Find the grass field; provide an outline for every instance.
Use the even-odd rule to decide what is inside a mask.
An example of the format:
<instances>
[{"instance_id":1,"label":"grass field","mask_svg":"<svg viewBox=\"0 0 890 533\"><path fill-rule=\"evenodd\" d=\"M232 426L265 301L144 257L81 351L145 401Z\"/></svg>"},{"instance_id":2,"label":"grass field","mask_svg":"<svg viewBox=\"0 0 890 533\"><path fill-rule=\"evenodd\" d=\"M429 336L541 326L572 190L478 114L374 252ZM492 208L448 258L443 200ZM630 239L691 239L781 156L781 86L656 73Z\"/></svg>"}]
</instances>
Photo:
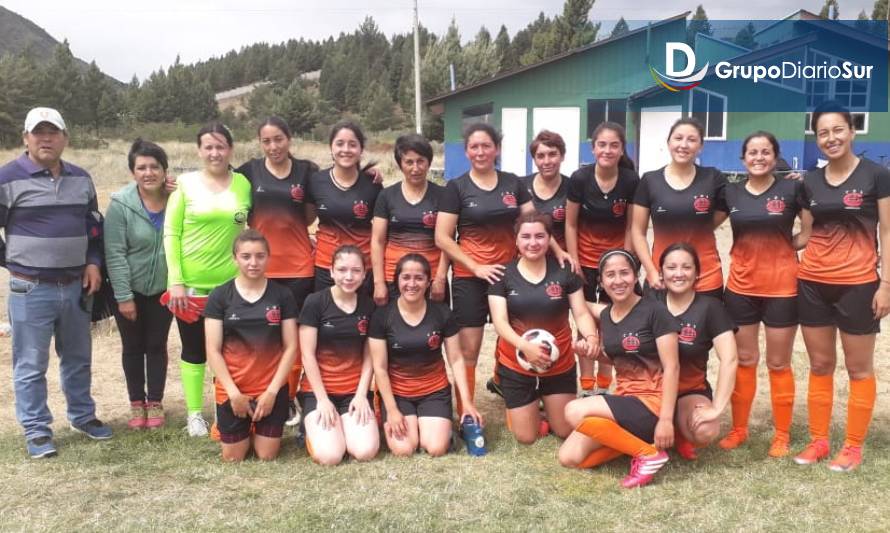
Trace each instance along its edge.
<instances>
[{"instance_id":1,"label":"grass field","mask_svg":"<svg viewBox=\"0 0 890 533\"><path fill-rule=\"evenodd\" d=\"M150 433L126 430L127 401L120 361L120 342L112 323L98 325L94 333L94 393L100 416L117 431L112 441L95 443L67 428L55 359L48 374L59 456L51 460L29 461L13 409L10 339L0 337L0 483L4 485L0 502L0 530L225 530L436 531L447 530L486 531L737 531L890 531L890 415L887 383L879 383L878 401L862 469L849 475L831 473L824 466L798 467L790 461L766 458L770 437L767 372L761 367L759 393L753 414L750 443L737 451L703 450L695 464L673 457L652 486L631 492L620 489L617 482L627 472L628 460L620 460L593 471L569 471L558 466L555 456L559 441L551 436L527 447L515 443L504 426L503 405L483 389L484 377L491 374L494 333L487 331L479 375L478 403L486 419L491 454L483 458L468 457L463 450L435 460L421 454L411 459L397 459L384 452L373 462L328 468L316 466L288 440L280 459L273 463L221 464L216 443L188 438L182 430L184 415L178 368L179 341L174 327L169 344L171 360L165 404L169 419L168 428ZM69 151L68 158L93 172L103 207L110 193L126 183L125 143L114 143L105 151ZM792 446L796 451L806 443L806 356L799 337L794 351L798 388ZM196 167L193 145L169 145L172 167ZM322 145L300 145L295 152L325 165L328 155ZM847 378L838 370L835 413L845 413ZM882 336L876 353L879 379L886 374L888 343ZM396 178L386 146L373 153L389 179ZM5 321L6 271L0 271L0 317ZM834 417L834 445L841 444L844 420ZM718 238L724 258L728 248L729 228L720 228ZM253 155L255 144L238 148L237 161ZM0 158L7 161L17 153L1 152Z\"/></svg>"}]
</instances>

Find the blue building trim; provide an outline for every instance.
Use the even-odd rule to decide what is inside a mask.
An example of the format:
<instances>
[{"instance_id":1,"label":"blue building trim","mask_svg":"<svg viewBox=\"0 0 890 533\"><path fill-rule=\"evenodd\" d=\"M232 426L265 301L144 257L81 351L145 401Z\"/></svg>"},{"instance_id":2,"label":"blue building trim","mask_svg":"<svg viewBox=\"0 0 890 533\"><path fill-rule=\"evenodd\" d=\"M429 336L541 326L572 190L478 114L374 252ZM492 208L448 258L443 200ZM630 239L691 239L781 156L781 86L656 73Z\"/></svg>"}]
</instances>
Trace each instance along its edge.
<instances>
[{"instance_id":1,"label":"blue building trim","mask_svg":"<svg viewBox=\"0 0 890 533\"><path fill-rule=\"evenodd\" d=\"M741 147L743 140L731 140L723 141L707 140L705 144L699 159L701 165L715 167L723 171L732 172L744 172L745 168L741 159ZM799 140L780 140L781 156L790 165L794 168L794 158L797 158L797 168L802 169L809 168L806 164L804 154L805 148L803 139Z\"/></svg>"}]
</instances>

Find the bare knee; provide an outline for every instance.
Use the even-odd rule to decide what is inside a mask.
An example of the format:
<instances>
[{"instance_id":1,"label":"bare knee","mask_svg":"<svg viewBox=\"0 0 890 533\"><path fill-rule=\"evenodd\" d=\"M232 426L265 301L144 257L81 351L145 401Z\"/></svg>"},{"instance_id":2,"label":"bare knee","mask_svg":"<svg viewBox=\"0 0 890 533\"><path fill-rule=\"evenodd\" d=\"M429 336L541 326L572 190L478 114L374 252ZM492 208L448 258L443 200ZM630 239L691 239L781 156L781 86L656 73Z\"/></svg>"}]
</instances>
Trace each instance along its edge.
<instances>
[{"instance_id":1,"label":"bare knee","mask_svg":"<svg viewBox=\"0 0 890 533\"><path fill-rule=\"evenodd\" d=\"M328 452L319 452L317 453L313 453L312 456L313 461L322 466L335 466L341 463L343 459L343 454L332 453Z\"/></svg>"},{"instance_id":2,"label":"bare knee","mask_svg":"<svg viewBox=\"0 0 890 533\"><path fill-rule=\"evenodd\" d=\"M449 444L446 440L446 442L433 443L424 445L424 449L429 456L434 457L439 457L443 456L447 454L449 449Z\"/></svg>"},{"instance_id":3,"label":"bare knee","mask_svg":"<svg viewBox=\"0 0 890 533\"><path fill-rule=\"evenodd\" d=\"M568 468L577 468L579 463L577 459L574 454L568 451L562 446L558 451L558 461L561 466Z\"/></svg>"},{"instance_id":4,"label":"bare knee","mask_svg":"<svg viewBox=\"0 0 890 533\"><path fill-rule=\"evenodd\" d=\"M406 439L402 440L388 442L389 449L392 454L398 457L411 457L415 452L416 448L409 440Z\"/></svg>"},{"instance_id":5,"label":"bare knee","mask_svg":"<svg viewBox=\"0 0 890 533\"><path fill-rule=\"evenodd\" d=\"M355 461L363 462L372 460L376 457L378 450L378 446L374 445L357 446L350 450L350 454Z\"/></svg>"},{"instance_id":6,"label":"bare knee","mask_svg":"<svg viewBox=\"0 0 890 533\"><path fill-rule=\"evenodd\" d=\"M564 411L566 422L573 428L577 426L583 420L585 413L581 402L574 400L567 404Z\"/></svg>"},{"instance_id":7,"label":"bare knee","mask_svg":"<svg viewBox=\"0 0 890 533\"><path fill-rule=\"evenodd\" d=\"M538 437L537 431L524 431L514 430L513 433L516 440L521 444L526 445L530 445L535 443Z\"/></svg>"},{"instance_id":8,"label":"bare knee","mask_svg":"<svg viewBox=\"0 0 890 533\"><path fill-rule=\"evenodd\" d=\"M232 463L239 462L243 461L246 457L246 452L238 451L232 451L222 450L222 457L223 461Z\"/></svg>"}]
</instances>

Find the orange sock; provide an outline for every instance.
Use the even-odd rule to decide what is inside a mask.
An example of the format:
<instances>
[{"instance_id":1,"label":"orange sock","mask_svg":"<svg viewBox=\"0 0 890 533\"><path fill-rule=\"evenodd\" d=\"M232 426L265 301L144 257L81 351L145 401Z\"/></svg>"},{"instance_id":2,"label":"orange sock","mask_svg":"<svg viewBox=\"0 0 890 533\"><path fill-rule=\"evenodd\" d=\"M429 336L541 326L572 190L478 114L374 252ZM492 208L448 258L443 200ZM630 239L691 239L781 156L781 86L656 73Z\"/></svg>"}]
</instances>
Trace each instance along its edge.
<instances>
[{"instance_id":1,"label":"orange sock","mask_svg":"<svg viewBox=\"0 0 890 533\"><path fill-rule=\"evenodd\" d=\"M871 420L876 397L876 379L874 375L867 378L858 380L850 380L850 387L848 401L847 423L845 445L861 447L864 442Z\"/></svg>"},{"instance_id":2,"label":"orange sock","mask_svg":"<svg viewBox=\"0 0 890 533\"><path fill-rule=\"evenodd\" d=\"M587 417L579 424L576 430L603 445L624 454L634 457L647 456L656 454L658 450L651 444L645 442L629 432L612 420L596 417Z\"/></svg>"},{"instance_id":3,"label":"orange sock","mask_svg":"<svg viewBox=\"0 0 890 533\"><path fill-rule=\"evenodd\" d=\"M750 414L757 387L757 366L752 366L748 367L742 366L738 366L736 376L735 387L731 397L732 419L732 423L733 427L747 428Z\"/></svg>"},{"instance_id":4,"label":"orange sock","mask_svg":"<svg viewBox=\"0 0 890 533\"><path fill-rule=\"evenodd\" d=\"M596 384L596 379L592 377L588 376L581 376L580 379L581 390L592 390Z\"/></svg>"},{"instance_id":5,"label":"orange sock","mask_svg":"<svg viewBox=\"0 0 890 533\"><path fill-rule=\"evenodd\" d=\"M467 365L465 368L465 372L468 388L468 393L471 401L474 401L475 395L476 367ZM459 393L455 387L456 406L458 415L459 416L463 413L462 405L462 401Z\"/></svg>"},{"instance_id":6,"label":"orange sock","mask_svg":"<svg viewBox=\"0 0 890 533\"><path fill-rule=\"evenodd\" d=\"M812 440L828 439L833 405L833 374L821 376L810 373L809 378L807 406L808 404L809 430Z\"/></svg>"},{"instance_id":7,"label":"orange sock","mask_svg":"<svg viewBox=\"0 0 890 533\"><path fill-rule=\"evenodd\" d=\"M600 389L608 389L612 382L612 378L611 374L598 374L596 378L596 386Z\"/></svg>"},{"instance_id":8,"label":"orange sock","mask_svg":"<svg viewBox=\"0 0 890 533\"><path fill-rule=\"evenodd\" d=\"M795 385L793 372L790 367L779 370L769 370L770 388L770 392L775 429L785 433L789 432L792 420L795 395Z\"/></svg>"},{"instance_id":9,"label":"orange sock","mask_svg":"<svg viewBox=\"0 0 890 533\"><path fill-rule=\"evenodd\" d=\"M295 399L302 372L302 367L301 362L297 361L292 368L287 377L289 397L290 401Z\"/></svg>"},{"instance_id":10,"label":"orange sock","mask_svg":"<svg viewBox=\"0 0 890 533\"><path fill-rule=\"evenodd\" d=\"M606 463L624 455L620 452L608 447L600 447L589 454L582 462L578 464L577 468L582 469L595 467Z\"/></svg>"}]
</instances>

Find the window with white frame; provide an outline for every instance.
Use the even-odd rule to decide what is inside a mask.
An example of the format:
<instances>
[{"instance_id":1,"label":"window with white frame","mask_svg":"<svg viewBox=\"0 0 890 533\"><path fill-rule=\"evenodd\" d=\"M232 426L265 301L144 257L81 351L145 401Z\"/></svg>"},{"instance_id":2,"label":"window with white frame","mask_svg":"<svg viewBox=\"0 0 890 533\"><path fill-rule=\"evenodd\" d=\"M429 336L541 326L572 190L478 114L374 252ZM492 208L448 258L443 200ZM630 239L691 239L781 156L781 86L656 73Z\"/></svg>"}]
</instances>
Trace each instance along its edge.
<instances>
[{"instance_id":1,"label":"window with white frame","mask_svg":"<svg viewBox=\"0 0 890 533\"><path fill-rule=\"evenodd\" d=\"M726 96L696 88L691 91L690 100L690 112L691 116L699 120L703 125L705 129L705 140L726 140L727 110L727 100Z\"/></svg>"},{"instance_id":2,"label":"window with white frame","mask_svg":"<svg viewBox=\"0 0 890 533\"><path fill-rule=\"evenodd\" d=\"M616 123L626 128L627 101L624 99L587 99L587 136L589 140L597 126L603 122L607 121Z\"/></svg>"},{"instance_id":3,"label":"window with white frame","mask_svg":"<svg viewBox=\"0 0 890 533\"><path fill-rule=\"evenodd\" d=\"M866 80L822 79L807 79L806 84L807 107L812 109L824 102L831 100L836 101L852 111L867 112L870 96L870 83ZM807 64L817 66L840 66L847 60L813 49L807 49Z\"/></svg>"},{"instance_id":4,"label":"window with white frame","mask_svg":"<svg viewBox=\"0 0 890 533\"><path fill-rule=\"evenodd\" d=\"M857 134L868 134L869 113L865 112L850 112L853 120L854 128ZM805 127L804 132L807 134L814 135L815 133L812 127L812 113L808 111L805 115Z\"/></svg>"}]
</instances>

